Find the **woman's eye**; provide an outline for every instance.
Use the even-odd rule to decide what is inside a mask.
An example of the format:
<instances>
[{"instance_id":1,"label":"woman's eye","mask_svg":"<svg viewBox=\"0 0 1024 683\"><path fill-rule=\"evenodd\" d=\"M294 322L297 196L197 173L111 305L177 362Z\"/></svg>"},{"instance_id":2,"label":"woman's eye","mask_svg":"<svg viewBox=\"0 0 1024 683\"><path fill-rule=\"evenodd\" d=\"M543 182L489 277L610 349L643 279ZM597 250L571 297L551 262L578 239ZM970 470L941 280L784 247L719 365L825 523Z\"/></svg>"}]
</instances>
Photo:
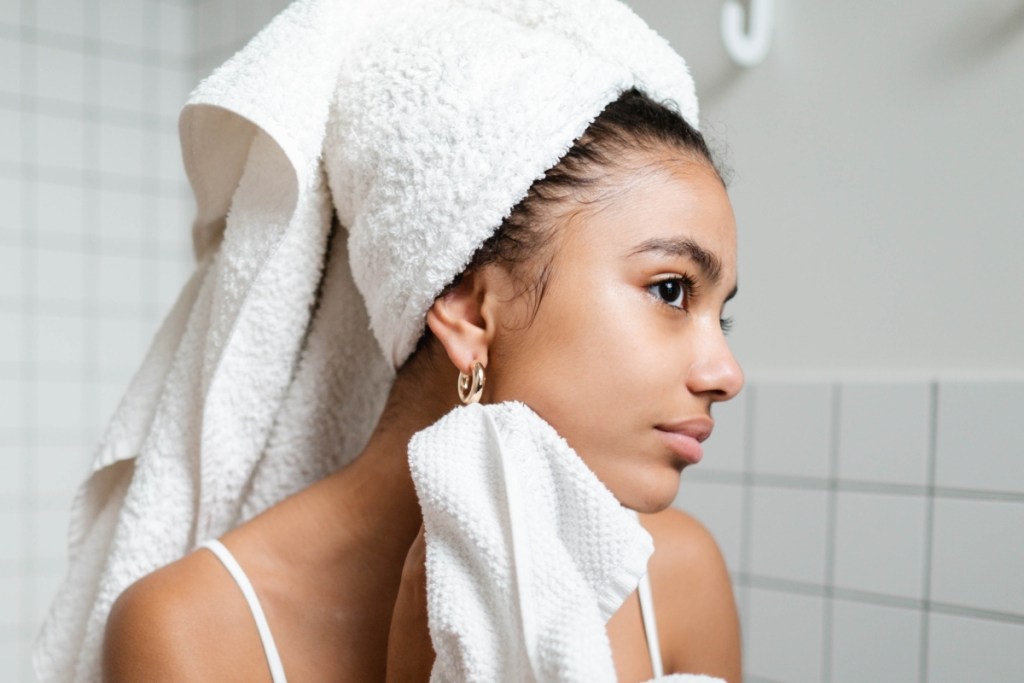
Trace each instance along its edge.
<instances>
[{"instance_id":1,"label":"woman's eye","mask_svg":"<svg viewBox=\"0 0 1024 683\"><path fill-rule=\"evenodd\" d=\"M676 308L685 309L686 303L687 286L680 277L668 280L662 281L649 286L649 291L665 303Z\"/></svg>"}]
</instances>

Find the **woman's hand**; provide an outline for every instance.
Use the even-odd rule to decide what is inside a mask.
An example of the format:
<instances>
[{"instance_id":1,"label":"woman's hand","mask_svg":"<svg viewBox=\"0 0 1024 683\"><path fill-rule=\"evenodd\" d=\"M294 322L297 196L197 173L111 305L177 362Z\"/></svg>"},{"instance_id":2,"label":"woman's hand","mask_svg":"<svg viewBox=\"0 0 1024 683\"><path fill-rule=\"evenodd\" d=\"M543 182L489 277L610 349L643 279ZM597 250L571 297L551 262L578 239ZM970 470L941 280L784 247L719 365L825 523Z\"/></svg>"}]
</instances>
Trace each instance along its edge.
<instances>
[{"instance_id":1,"label":"woman's hand","mask_svg":"<svg viewBox=\"0 0 1024 683\"><path fill-rule=\"evenodd\" d=\"M394 606L389 635L387 660L386 679L389 683L428 681L435 657L429 633L428 624L425 559L426 548L422 524L420 530L409 550L404 564L399 592Z\"/></svg>"}]
</instances>

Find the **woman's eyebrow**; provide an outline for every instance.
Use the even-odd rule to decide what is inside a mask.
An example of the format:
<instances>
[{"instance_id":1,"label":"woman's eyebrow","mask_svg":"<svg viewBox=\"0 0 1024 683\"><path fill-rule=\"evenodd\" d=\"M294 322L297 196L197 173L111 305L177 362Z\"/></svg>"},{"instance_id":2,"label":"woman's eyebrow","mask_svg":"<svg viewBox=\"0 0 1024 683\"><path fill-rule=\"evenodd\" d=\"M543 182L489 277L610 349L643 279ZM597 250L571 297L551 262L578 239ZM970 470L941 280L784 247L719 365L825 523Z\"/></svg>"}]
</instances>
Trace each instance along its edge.
<instances>
[{"instance_id":1,"label":"woman's eyebrow","mask_svg":"<svg viewBox=\"0 0 1024 683\"><path fill-rule=\"evenodd\" d=\"M653 238L642 243L633 248L626 256L631 257L644 253L655 252L677 257L687 257L694 261L699 267L706 278L715 284L719 283L722 268L720 260L714 253L700 245L695 241L689 238Z\"/></svg>"}]
</instances>

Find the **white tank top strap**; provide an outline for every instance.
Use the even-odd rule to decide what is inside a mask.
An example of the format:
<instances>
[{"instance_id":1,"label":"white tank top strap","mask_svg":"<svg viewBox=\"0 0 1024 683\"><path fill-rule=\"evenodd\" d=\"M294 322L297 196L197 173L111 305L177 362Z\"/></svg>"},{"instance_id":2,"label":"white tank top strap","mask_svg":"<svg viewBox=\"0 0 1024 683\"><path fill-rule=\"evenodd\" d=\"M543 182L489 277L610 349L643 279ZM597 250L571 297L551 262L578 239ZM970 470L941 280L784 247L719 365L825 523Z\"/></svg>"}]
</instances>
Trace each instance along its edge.
<instances>
[{"instance_id":1,"label":"white tank top strap","mask_svg":"<svg viewBox=\"0 0 1024 683\"><path fill-rule=\"evenodd\" d=\"M653 671L653 677L657 678L664 675L654 608L651 591L649 572L641 578L638 587L638 594L643 624Z\"/></svg>"},{"instance_id":2,"label":"white tank top strap","mask_svg":"<svg viewBox=\"0 0 1024 683\"><path fill-rule=\"evenodd\" d=\"M244 571L230 552L219 540L211 539L199 545L215 554L236 582L246 600L254 619L265 652L273 683L286 683L287 681L281 661L266 618L254 589ZM654 679L664 675L650 583L649 574L644 574L638 585L638 594L644 630L649 652Z\"/></svg>"},{"instance_id":3,"label":"white tank top strap","mask_svg":"<svg viewBox=\"0 0 1024 683\"><path fill-rule=\"evenodd\" d=\"M286 683L286 678L281 660L264 613L254 589L245 572L230 552L219 540L211 539L202 543L199 547L206 548L215 554L233 578L239 587L249 607L256 624L266 657L273 683Z\"/></svg>"}]
</instances>

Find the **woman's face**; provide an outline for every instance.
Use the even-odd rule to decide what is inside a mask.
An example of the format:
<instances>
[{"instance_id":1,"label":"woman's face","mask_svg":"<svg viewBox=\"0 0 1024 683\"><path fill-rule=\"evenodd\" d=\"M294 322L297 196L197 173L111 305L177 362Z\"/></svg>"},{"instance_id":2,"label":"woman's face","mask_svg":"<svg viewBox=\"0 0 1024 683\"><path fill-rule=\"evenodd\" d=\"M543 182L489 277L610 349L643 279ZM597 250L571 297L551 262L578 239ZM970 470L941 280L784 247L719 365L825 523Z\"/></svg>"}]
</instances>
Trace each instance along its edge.
<instances>
[{"instance_id":1,"label":"woman's face","mask_svg":"<svg viewBox=\"0 0 1024 683\"><path fill-rule=\"evenodd\" d=\"M523 311L510 307L488 352L486 401L521 400L551 424L626 507L650 513L670 506L676 494L682 469L700 458L700 442L711 433L711 403L732 399L742 388L743 375L726 342L722 322L724 305L736 290L736 224L725 189L715 173L703 164L666 157L638 172L609 181L618 184L606 200L588 207L555 228L551 275L532 324L523 328Z\"/></svg>"}]
</instances>

